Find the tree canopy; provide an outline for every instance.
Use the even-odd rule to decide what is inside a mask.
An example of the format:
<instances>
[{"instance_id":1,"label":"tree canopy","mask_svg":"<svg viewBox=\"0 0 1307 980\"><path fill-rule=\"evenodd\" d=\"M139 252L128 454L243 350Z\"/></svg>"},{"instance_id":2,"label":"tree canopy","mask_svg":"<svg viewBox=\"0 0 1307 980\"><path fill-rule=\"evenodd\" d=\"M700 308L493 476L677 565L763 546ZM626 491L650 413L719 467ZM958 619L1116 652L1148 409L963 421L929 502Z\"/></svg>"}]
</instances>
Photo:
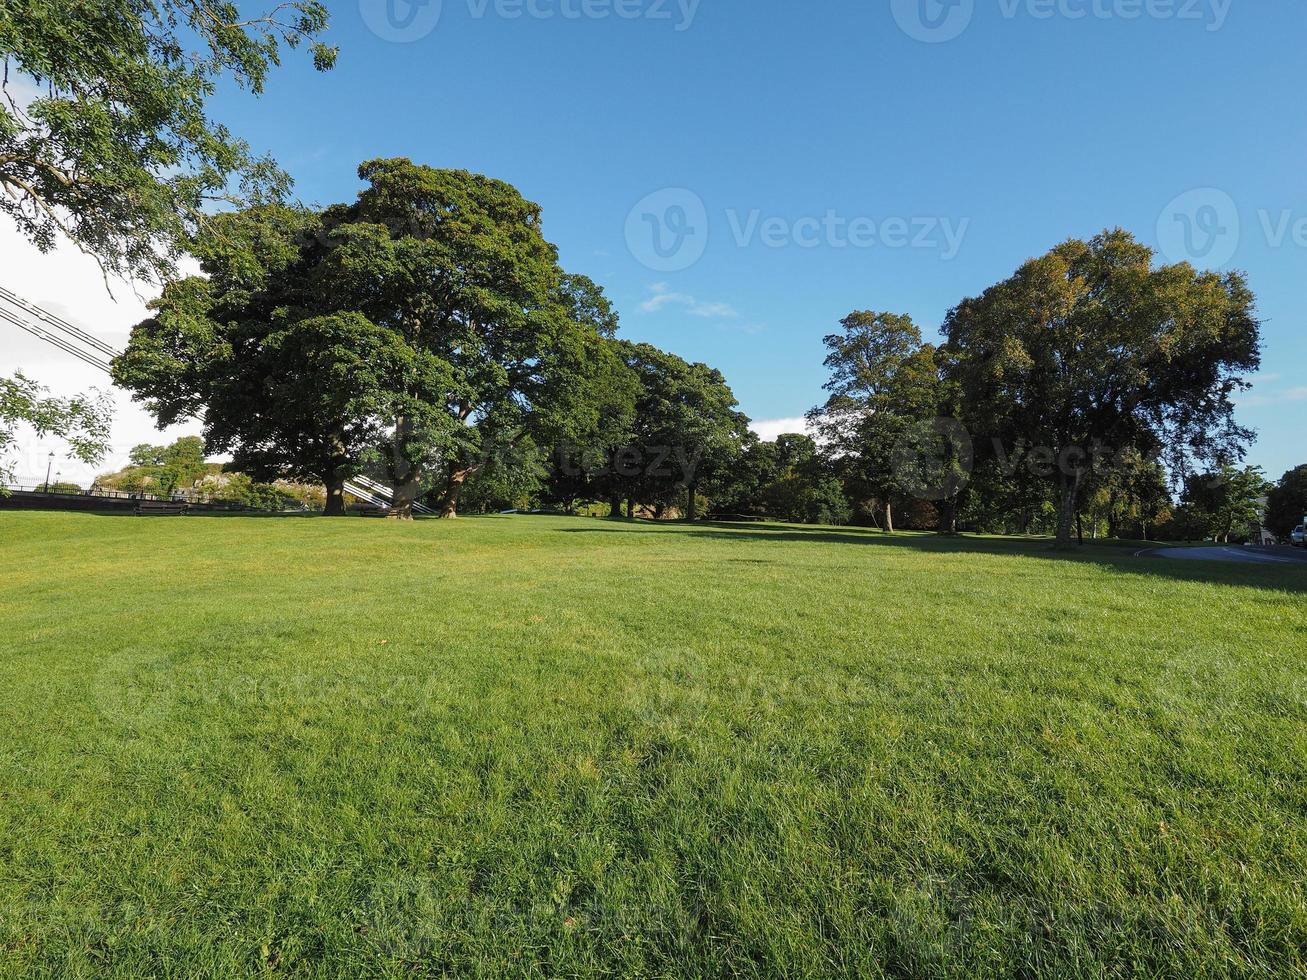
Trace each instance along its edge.
<instances>
[{"instance_id":1,"label":"tree canopy","mask_svg":"<svg viewBox=\"0 0 1307 980\"><path fill-rule=\"evenodd\" d=\"M693 363L648 344L619 342L622 357L637 381L631 443L618 451L613 468L616 491L627 499L632 510L636 504L646 504L657 514L684 501L687 520L697 518L699 490L725 471L738 456L749 435L748 418L739 412L736 399L721 372L703 363Z\"/></svg>"},{"instance_id":2,"label":"tree canopy","mask_svg":"<svg viewBox=\"0 0 1307 980\"><path fill-rule=\"evenodd\" d=\"M1233 395L1246 386L1241 378L1260 364L1259 331L1252 295L1240 273L1198 272L1187 264L1155 266L1152 251L1118 228L1086 241L1071 240L1021 266L1013 276L951 309L943 330L968 425L1012 449L1020 445L1048 454L1051 480L1058 494L1057 540L1069 544L1082 490L1099 455L1118 456L1128 449L1147 459L1163 453L1177 474L1192 472L1195 462L1227 462L1240 458L1251 433L1235 424Z\"/></svg>"},{"instance_id":3,"label":"tree canopy","mask_svg":"<svg viewBox=\"0 0 1307 980\"><path fill-rule=\"evenodd\" d=\"M885 530L893 532L893 498L904 491L906 475L897 452L914 433L915 427L938 416L943 392L935 346L923 343L921 333L910 317L886 312L854 311L841 321L841 332L828 335L824 341L828 354L825 363L831 375L824 388L831 394L824 405L813 409L807 416L829 457L840 469L854 494L875 499L885 516Z\"/></svg>"},{"instance_id":4,"label":"tree canopy","mask_svg":"<svg viewBox=\"0 0 1307 980\"><path fill-rule=\"evenodd\" d=\"M1307 463L1286 472L1268 494L1266 517L1266 527L1279 537L1286 540L1293 529L1302 524L1307 516Z\"/></svg>"},{"instance_id":5,"label":"tree canopy","mask_svg":"<svg viewBox=\"0 0 1307 980\"><path fill-rule=\"evenodd\" d=\"M4 60L0 108L0 208L35 245L48 252L62 235L98 260L103 270L123 278L166 279L215 202L249 203L279 198L290 188L289 176L208 115L208 100L222 78L258 96L285 49L306 44L319 71L331 68L337 51L318 40L328 25L327 5L315 0L293 0L270 6L265 13L246 15L231 0L9 0L0 7L0 55Z\"/></svg>"},{"instance_id":6,"label":"tree canopy","mask_svg":"<svg viewBox=\"0 0 1307 980\"><path fill-rule=\"evenodd\" d=\"M1195 529L1203 536L1227 543L1233 535L1243 535L1262 519L1264 502L1270 487L1259 468L1251 466L1240 468L1227 464L1216 471L1191 475L1185 482L1181 503Z\"/></svg>"},{"instance_id":7,"label":"tree canopy","mask_svg":"<svg viewBox=\"0 0 1307 980\"><path fill-rule=\"evenodd\" d=\"M109 450L111 403L106 395L94 392L89 395L66 398L51 397L45 387L17 372L12 378L0 377L0 489L13 478L12 465L6 463L5 457L16 445L19 425L29 426L38 437L54 436L66 442L72 455L80 461L90 464L98 463Z\"/></svg>"}]
</instances>

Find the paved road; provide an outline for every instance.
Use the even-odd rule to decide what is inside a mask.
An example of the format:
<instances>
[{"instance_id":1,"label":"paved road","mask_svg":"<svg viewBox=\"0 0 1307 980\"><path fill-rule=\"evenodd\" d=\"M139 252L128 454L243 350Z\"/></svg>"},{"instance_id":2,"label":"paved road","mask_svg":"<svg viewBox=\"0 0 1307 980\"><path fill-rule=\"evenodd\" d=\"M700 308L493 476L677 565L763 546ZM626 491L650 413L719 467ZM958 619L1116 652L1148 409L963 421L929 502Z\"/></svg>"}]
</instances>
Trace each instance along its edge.
<instances>
[{"instance_id":1,"label":"paved road","mask_svg":"<svg viewBox=\"0 0 1307 980\"><path fill-rule=\"evenodd\" d=\"M1199 560L1264 564L1283 564L1307 567L1307 550L1285 546L1271 547L1212 546L1196 548L1161 548L1143 552L1148 555L1181 560Z\"/></svg>"}]
</instances>

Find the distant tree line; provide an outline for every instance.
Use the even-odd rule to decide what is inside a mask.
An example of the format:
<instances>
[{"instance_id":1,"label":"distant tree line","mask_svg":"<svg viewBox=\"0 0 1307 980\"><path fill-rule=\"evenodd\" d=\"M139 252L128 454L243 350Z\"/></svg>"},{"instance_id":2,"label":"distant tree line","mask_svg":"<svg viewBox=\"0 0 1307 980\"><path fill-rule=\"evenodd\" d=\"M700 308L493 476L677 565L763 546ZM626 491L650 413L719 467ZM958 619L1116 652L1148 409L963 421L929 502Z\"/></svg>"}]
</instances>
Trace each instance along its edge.
<instances>
[{"instance_id":1,"label":"distant tree line","mask_svg":"<svg viewBox=\"0 0 1307 980\"><path fill-rule=\"evenodd\" d=\"M1307 463L1288 470L1268 493L1265 524L1269 530L1282 540L1286 540L1293 529L1303 524L1307 514Z\"/></svg>"},{"instance_id":2,"label":"distant tree line","mask_svg":"<svg viewBox=\"0 0 1307 980\"><path fill-rule=\"evenodd\" d=\"M1061 245L948 312L936 345L906 315L855 310L827 337L828 399L808 414L810 432L759 442L720 371L617 336L619 319L598 284L564 269L542 231L540 210L503 181L391 159L362 164L358 199L318 210L267 204L213 217L191 245L204 275L170 282L114 367L116 381L148 405L161 425L200 418L208 451L232 454L235 468L259 480L282 478L323 483L329 515L345 511L344 483L363 472L394 487L393 515L402 519L423 499L442 513L524 507L693 520L705 514L917 527L1053 534L1065 545L1078 536L1234 536L1244 531L1269 488L1258 472L1237 467L1252 436L1234 419L1234 399L1261 358L1254 298L1243 277L1157 263L1152 252L1121 229Z\"/></svg>"},{"instance_id":3,"label":"distant tree line","mask_svg":"<svg viewBox=\"0 0 1307 980\"><path fill-rule=\"evenodd\" d=\"M118 471L99 475L93 488L166 497L181 495L189 498L238 504L254 510L275 511L298 508L321 510L326 500L321 489L313 486L281 482L273 484L261 483L225 464L206 461L204 439L187 435L166 446L142 444L130 450L128 465Z\"/></svg>"}]
</instances>

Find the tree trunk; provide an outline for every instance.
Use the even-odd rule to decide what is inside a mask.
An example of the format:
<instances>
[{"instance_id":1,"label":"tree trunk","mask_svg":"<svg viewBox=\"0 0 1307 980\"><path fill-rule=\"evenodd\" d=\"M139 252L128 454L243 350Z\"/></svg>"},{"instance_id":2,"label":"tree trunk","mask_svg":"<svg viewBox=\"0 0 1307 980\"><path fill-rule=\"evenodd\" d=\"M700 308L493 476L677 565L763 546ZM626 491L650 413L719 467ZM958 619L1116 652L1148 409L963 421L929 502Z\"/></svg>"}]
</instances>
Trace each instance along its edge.
<instances>
[{"instance_id":1,"label":"tree trunk","mask_svg":"<svg viewBox=\"0 0 1307 980\"><path fill-rule=\"evenodd\" d=\"M1075 517L1076 524L1076 532L1078 544L1083 547L1084 539L1083 530L1082 515L1078 510Z\"/></svg>"},{"instance_id":2,"label":"tree trunk","mask_svg":"<svg viewBox=\"0 0 1307 980\"><path fill-rule=\"evenodd\" d=\"M343 476L339 476L334 471L323 478L326 489L326 500L324 512L324 516L333 517L340 517L345 516L344 487L345 480Z\"/></svg>"},{"instance_id":3,"label":"tree trunk","mask_svg":"<svg viewBox=\"0 0 1307 980\"><path fill-rule=\"evenodd\" d=\"M451 471L449 478L446 491L442 499L440 507L440 518L445 519L452 519L457 518L457 506L459 497L468 478L472 472L470 468Z\"/></svg>"},{"instance_id":4,"label":"tree trunk","mask_svg":"<svg viewBox=\"0 0 1307 980\"><path fill-rule=\"evenodd\" d=\"M938 532L942 535L957 535L957 497L949 497L938 504Z\"/></svg>"},{"instance_id":5,"label":"tree trunk","mask_svg":"<svg viewBox=\"0 0 1307 980\"><path fill-rule=\"evenodd\" d=\"M627 519L634 519L636 505L633 498L628 498L627 503L627 508L626 513Z\"/></svg>"},{"instance_id":6,"label":"tree trunk","mask_svg":"<svg viewBox=\"0 0 1307 980\"><path fill-rule=\"evenodd\" d=\"M890 534L894 534L894 528L892 506L892 502L887 498L884 505L885 515L885 533Z\"/></svg>"},{"instance_id":7,"label":"tree trunk","mask_svg":"<svg viewBox=\"0 0 1307 980\"><path fill-rule=\"evenodd\" d=\"M417 493L420 476L418 469L403 454L412 433L412 421L407 415L401 414L396 418L392 462L393 473L391 502L389 517L396 520L413 520L413 503Z\"/></svg>"},{"instance_id":8,"label":"tree trunk","mask_svg":"<svg viewBox=\"0 0 1307 980\"><path fill-rule=\"evenodd\" d=\"M610 498L610 517L614 519L620 519L622 515L622 500L619 494L614 493Z\"/></svg>"},{"instance_id":9,"label":"tree trunk","mask_svg":"<svg viewBox=\"0 0 1307 980\"><path fill-rule=\"evenodd\" d=\"M402 481L396 480L392 487L392 496L389 517L395 520L413 520L413 506L419 487L419 482L416 478Z\"/></svg>"},{"instance_id":10,"label":"tree trunk","mask_svg":"<svg viewBox=\"0 0 1307 980\"><path fill-rule=\"evenodd\" d=\"M1061 496L1059 504L1058 520L1056 541L1059 548L1071 548L1073 535L1078 514L1078 495L1080 479L1078 474L1063 474L1059 481Z\"/></svg>"},{"instance_id":11,"label":"tree trunk","mask_svg":"<svg viewBox=\"0 0 1307 980\"><path fill-rule=\"evenodd\" d=\"M697 483L691 482L688 487L688 496L687 519L690 523L697 520Z\"/></svg>"}]
</instances>

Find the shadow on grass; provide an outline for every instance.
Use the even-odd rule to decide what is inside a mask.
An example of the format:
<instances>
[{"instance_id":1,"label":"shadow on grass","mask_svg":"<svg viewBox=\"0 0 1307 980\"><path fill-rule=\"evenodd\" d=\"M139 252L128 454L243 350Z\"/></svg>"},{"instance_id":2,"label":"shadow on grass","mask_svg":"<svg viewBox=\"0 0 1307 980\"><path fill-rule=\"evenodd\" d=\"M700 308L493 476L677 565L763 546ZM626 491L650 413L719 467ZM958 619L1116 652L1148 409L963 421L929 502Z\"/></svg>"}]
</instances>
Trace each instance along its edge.
<instances>
[{"instance_id":1,"label":"shadow on grass","mask_svg":"<svg viewBox=\"0 0 1307 980\"><path fill-rule=\"evenodd\" d=\"M1048 539L957 536L945 536L910 532L888 535L874 529L711 522L669 524L659 528L642 522L616 521L597 527L559 528L561 534L659 534L671 531L693 537L737 542L746 541L801 543L907 549L924 554L969 554L993 556L1019 556L1059 562L1074 562L1104 566L1129 574L1175 579L1181 581L1307 593L1307 563L1270 565L1209 561L1183 561L1138 553L1145 549L1171 547L1167 544L1088 543L1072 550L1058 550Z\"/></svg>"}]
</instances>

